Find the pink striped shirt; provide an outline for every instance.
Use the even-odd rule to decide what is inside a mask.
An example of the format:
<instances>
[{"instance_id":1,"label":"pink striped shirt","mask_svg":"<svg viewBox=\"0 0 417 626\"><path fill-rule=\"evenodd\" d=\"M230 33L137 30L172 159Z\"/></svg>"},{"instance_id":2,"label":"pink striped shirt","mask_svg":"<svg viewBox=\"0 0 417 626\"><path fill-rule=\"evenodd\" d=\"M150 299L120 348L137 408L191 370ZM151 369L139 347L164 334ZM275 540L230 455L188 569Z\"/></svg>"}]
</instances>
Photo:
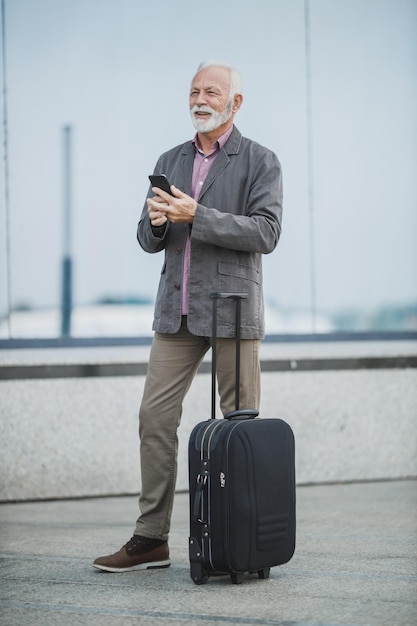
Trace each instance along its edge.
<instances>
[{"instance_id":1,"label":"pink striped shirt","mask_svg":"<svg viewBox=\"0 0 417 626\"><path fill-rule=\"evenodd\" d=\"M193 141L195 148L195 154L192 179L192 196L197 202L199 197L202 187L210 169L216 157L223 148L233 129L233 124L213 145L213 152L209 155L205 155L199 145L197 133ZM191 250L191 241L189 236L186 242L184 254L183 271L182 311L183 316L188 314L188 285L190 268Z\"/></svg>"}]
</instances>

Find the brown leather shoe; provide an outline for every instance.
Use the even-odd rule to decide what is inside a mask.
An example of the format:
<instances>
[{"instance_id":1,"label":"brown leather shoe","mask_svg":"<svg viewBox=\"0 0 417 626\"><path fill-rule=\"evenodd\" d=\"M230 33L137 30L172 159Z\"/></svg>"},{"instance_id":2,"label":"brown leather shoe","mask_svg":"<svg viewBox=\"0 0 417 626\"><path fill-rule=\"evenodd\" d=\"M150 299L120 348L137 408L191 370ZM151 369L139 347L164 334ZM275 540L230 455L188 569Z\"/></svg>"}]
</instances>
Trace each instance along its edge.
<instances>
[{"instance_id":1,"label":"brown leather shoe","mask_svg":"<svg viewBox=\"0 0 417 626\"><path fill-rule=\"evenodd\" d=\"M170 566L169 551L168 545L166 541L156 540L143 537L135 534L119 551L113 554L97 558L93 563L93 567L110 572L125 572L135 570L165 568Z\"/></svg>"}]
</instances>

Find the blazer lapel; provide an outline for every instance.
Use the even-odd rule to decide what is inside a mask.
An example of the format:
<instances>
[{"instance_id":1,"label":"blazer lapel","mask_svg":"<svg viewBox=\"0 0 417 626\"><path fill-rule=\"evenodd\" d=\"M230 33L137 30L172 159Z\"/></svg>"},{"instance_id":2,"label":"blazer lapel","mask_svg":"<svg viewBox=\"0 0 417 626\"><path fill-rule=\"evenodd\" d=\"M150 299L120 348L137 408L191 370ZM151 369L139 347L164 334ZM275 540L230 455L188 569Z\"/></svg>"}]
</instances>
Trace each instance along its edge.
<instances>
[{"instance_id":1,"label":"blazer lapel","mask_svg":"<svg viewBox=\"0 0 417 626\"><path fill-rule=\"evenodd\" d=\"M194 161L195 153L195 149L193 143L190 141L183 145L182 152L182 160L181 164L183 181L182 182L182 186L179 186L179 188L189 195L192 195L192 177Z\"/></svg>"},{"instance_id":2,"label":"blazer lapel","mask_svg":"<svg viewBox=\"0 0 417 626\"><path fill-rule=\"evenodd\" d=\"M241 134L235 126L232 132L224 147L219 153L210 169L199 196L199 201L216 179L219 174L226 168L230 161L229 155L237 154L239 150L241 138ZM195 148L192 141L184 144L182 150L182 171L183 183L182 188L184 192L190 195L192 194L192 177L195 153Z\"/></svg>"},{"instance_id":3,"label":"blazer lapel","mask_svg":"<svg viewBox=\"0 0 417 626\"><path fill-rule=\"evenodd\" d=\"M227 167L230 162L230 158L229 155L238 154L241 138L241 134L235 126L232 132L224 147L219 153L210 169L202 188L198 200L199 202L203 196L213 183L221 172Z\"/></svg>"}]
</instances>

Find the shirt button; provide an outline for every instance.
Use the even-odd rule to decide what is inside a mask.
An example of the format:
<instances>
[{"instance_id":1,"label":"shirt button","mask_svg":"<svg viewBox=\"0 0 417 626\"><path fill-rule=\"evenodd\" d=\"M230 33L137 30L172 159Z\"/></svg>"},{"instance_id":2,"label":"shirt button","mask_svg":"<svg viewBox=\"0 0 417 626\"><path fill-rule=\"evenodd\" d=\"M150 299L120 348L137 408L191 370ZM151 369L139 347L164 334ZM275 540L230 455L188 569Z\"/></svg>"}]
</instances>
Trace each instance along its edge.
<instances>
[{"instance_id":1,"label":"shirt button","mask_svg":"<svg viewBox=\"0 0 417 626\"><path fill-rule=\"evenodd\" d=\"M178 291L182 288L181 287L179 284L174 284L174 288Z\"/></svg>"},{"instance_id":2,"label":"shirt button","mask_svg":"<svg viewBox=\"0 0 417 626\"><path fill-rule=\"evenodd\" d=\"M205 157L204 162L207 163L208 161L207 157L206 159Z\"/></svg>"},{"instance_id":3,"label":"shirt button","mask_svg":"<svg viewBox=\"0 0 417 626\"><path fill-rule=\"evenodd\" d=\"M199 185L202 186L203 185L203 181L199 181Z\"/></svg>"},{"instance_id":4,"label":"shirt button","mask_svg":"<svg viewBox=\"0 0 417 626\"><path fill-rule=\"evenodd\" d=\"M181 247L177 247L175 250L176 254L181 254L182 250L182 248Z\"/></svg>"}]
</instances>

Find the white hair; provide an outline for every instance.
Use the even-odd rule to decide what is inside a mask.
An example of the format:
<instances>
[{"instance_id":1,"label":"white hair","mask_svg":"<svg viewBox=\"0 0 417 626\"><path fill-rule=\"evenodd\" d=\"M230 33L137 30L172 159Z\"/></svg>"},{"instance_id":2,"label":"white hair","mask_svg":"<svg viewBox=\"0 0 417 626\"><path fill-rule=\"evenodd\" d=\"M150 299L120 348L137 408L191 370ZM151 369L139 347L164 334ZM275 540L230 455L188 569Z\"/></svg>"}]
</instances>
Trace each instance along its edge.
<instances>
[{"instance_id":1,"label":"white hair","mask_svg":"<svg viewBox=\"0 0 417 626\"><path fill-rule=\"evenodd\" d=\"M224 62L211 60L209 61L205 61L200 64L197 69L197 73L206 68L211 67L218 67L223 68L228 70L230 74L230 98L233 98L234 95L242 93L242 84L240 75L237 69L229 64Z\"/></svg>"}]
</instances>

